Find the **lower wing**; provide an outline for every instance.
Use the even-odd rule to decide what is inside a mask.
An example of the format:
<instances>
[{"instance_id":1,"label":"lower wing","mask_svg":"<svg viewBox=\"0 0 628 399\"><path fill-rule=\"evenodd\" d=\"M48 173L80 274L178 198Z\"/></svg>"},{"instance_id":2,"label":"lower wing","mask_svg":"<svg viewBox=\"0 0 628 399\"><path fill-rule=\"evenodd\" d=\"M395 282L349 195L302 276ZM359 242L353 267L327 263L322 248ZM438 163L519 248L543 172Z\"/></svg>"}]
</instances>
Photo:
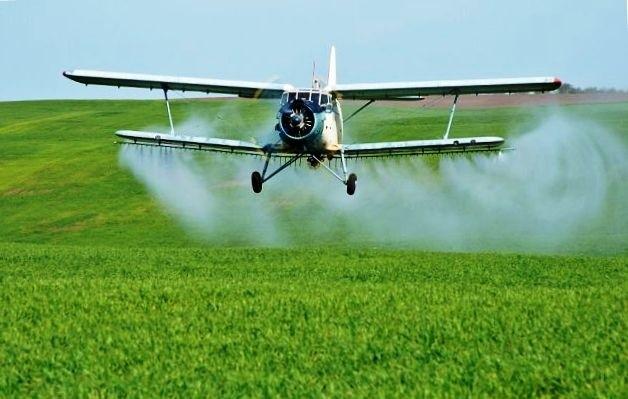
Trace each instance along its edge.
<instances>
[{"instance_id":1,"label":"lower wing","mask_svg":"<svg viewBox=\"0 0 628 399\"><path fill-rule=\"evenodd\" d=\"M470 137L446 139L369 143L351 144L346 144L342 146L346 158L371 158L397 156L412 155L446 154L491 151L498 151L503 149L504 139L499 137ZM123 130L115 133L119 138L124 139L123 143L165 147L192 150L197 150L256 156L269 155L280 158L292 158L296 153L284 149L280 145L261 145L245 141L216 138L182 136L152 132Z\"/></svg>"},{"instance_id":2,"label":"lower wing","mask_svg":"<svg viewBox=\"0 0 628 399\"><path fill-rule=\"evenodd\" d=\"M344 154L348 158L369 158L412 155L446 154L455 153L477 152L490 151L499 151L503 149L504 139L499 137L469 137L467 138L459 138L428 140L419 140L392 142L349 144L343 145Z\"/></svg>"},{"instance_id":3,"label":"lower wing","mask_svg":"<svg viewBox=\"0 0 628 399\"><path fill-rule=\"evenodd\" d=\"M268 145L262 146L258 144L244 141L227 139L185 136L167 134L151 132L123 130L116 132L116 136L123 139L122 143L130 144L154 146L193 150L197 150L256 156L272 154L273 157L291 157L295 155L284 151L280 145Z\"/></svg>"}]
</instances>

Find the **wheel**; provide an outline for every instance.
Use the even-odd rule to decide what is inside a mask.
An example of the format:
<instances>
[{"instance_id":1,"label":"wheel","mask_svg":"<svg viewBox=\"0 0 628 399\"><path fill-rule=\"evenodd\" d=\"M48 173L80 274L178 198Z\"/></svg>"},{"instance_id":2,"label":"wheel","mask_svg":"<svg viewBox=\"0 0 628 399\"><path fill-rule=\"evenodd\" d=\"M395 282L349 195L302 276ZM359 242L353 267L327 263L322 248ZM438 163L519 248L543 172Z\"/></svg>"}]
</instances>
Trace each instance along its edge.
<instances>
[{"instance_id":1,"label":"wheel","mask_svg":"<svg viewBox=\"0 0 628 399\"><path fill-rule=\"evenodd\" d=\"M252 188L255 193L260 193L262 190L263 183L261 174L257 171L254 171L251 176L251 178Z\"/></svg>"},{"instance_id":2,"label":"wheel","mask_svg":"<svg viewBox=\"0 0 628 399\"><path fill-rule=\"evenodd\" d=\"M351 173L348 178L347 183L347 193L348 195L352 195L355 193L356 187L357 175L353 173Z\"/></svg>"}]
</instances>

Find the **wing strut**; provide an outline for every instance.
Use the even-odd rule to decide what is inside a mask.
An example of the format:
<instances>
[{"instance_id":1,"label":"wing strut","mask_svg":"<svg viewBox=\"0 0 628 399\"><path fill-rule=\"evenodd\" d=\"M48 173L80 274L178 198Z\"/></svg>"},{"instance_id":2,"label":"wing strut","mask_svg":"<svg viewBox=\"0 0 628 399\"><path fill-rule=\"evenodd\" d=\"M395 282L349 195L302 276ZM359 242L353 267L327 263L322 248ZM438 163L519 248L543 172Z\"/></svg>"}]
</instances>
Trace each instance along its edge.
<instances>
[{"instance_id":1,"label":"wing strut","mask_svg":"<svg viewBox=\"0 0 628 399\"><path fill-rule=\"evenodd\" d=\"M455 114L456 106L459 96L458 92L455 96L454 101L451 108L450 113L449 119L446 131L443 138L447 140L451 129L454 115Z\"/></svg>"},{"instance_id":2,"label":"wing strut","mask_svg":"<svg viewBox=\"0 0 628 399\"><path fill-rule=\"evenodd\" d=\"M360 112L376 101L374 100L369 100L369 101L354 112L349 116L343 120L343 123L345 123L349 120L355 116Z\"/></svg>"},{"instance_id":3,"label":"wing strut","mask_svg":"<svg viewBox=\"0 0 628 399\"><path fill-rule=\"evenodd\" d=\"M346 160L344 152L344 147L341 147L340 153L341 155L341 160L343 172L344 180L345 183L347 180L347 176L348 176Z\"/></svg>"},{"instance_id":4,"label":"wing strut","mask_svg":"<svg viewBox=\"0 0 628 399\"><path fill-rule=\"evenodd\" d=\"M165 98L168 115L171 131L171 135L175 135L174 127L173 122L170 105L169 103L168 94L167 95L168 90L166 86L164 86L163 89L164 94Z\"/></svg>"},{"instance_id":5,"label":"wing strut","mask_svg":"<svg viewBox=\"0 0 628 399\"><path fill-rule=\"evenodd\" d=\"M344 179L343 177L342 177L332 169L323 162L323 160L319 159L316 155L312 154L311 157L326 169L335 177L344 184L347 185L346 169L342 170L345 175ZM344 160L344 156L343 155L343 160Z\"/></svg>"},{"instance_id":6,"label":"wing strut","mask_svg":"<svg viewBox=\"0 0 628 399\"><path fill-rule=\"evenodd\" d=\"M279 167L273 172L268 175L266 175L271 157L271 153L269 151L264 167L263 172L261 176L261 182L264 183L269 180L277 174L298 160L303 156L303 153L299 153L295 155Z\"/></svg>"}]
</instances>

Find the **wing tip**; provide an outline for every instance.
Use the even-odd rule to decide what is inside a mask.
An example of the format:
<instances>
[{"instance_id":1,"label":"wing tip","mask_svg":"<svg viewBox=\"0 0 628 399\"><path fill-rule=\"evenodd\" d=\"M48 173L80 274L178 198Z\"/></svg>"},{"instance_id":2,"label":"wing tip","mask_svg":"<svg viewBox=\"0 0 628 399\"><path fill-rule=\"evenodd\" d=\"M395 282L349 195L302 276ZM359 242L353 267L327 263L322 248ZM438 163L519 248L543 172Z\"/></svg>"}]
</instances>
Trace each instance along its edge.
<instances>
[{"instance_id":1,"label":"wing tip","mask_svg":"<svg viewBox=\"0 0 628 399\"><path fill-rule=\"evenodd\" d=\"M79 82L79 78L76 73L76 70L65 70L63 71L62 72L62 76L73 81L78 82Z\"/></svg>"}]
</instances>

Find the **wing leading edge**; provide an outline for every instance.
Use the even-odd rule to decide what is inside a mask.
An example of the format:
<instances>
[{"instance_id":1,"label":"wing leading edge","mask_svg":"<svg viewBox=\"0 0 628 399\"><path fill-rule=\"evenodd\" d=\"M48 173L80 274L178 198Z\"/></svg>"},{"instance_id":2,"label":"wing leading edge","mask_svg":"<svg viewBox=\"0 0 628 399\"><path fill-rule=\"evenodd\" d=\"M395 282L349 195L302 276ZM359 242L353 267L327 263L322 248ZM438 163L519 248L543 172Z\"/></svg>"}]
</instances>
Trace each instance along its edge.
<instances>
[{"instance_id":1,"label":"wing leading edge","mask_svg":"<svg viewBox=\"0 0 628 399\"><path fill-rule=\"evenodd\" d=\"M173 135L151 132L146 132L126 130L116 131L116 136L124 139L126 143L151 145L187 149L191 149L230 153L252 155L263 155L265 152L263 147L257 144L238 140Z\"/></svg>"},{"instance_id":2,"label":"wing leading edge","mask_svg":"<svg viewBox=\"0 0 628 399\"><path fill-rule=\"evenodd\" d=\"M119 87L129 87L149 89L187 91L236 95L247 98L280 98L284 91L293 89L292 85L275 83L195 78L165 76L82 70L63 71L65 77L74 81L88 85L99 85Z\"/></svg>"},{"instance_id":3,"label":"wing leading edge","mask_svg":"<svg viewBox=\"0 0 628 399\"><path fill-rule=\"evenodd\" d=\"M384 83L338 84L330 89L338 97L344 99L367 100L383 100L407 97L419 97L435 95L500 94L523 92L546 92L558 89L562 84L560 79L553 77L537 77L533 78L495 79L460 80L440 81L410 82Z\"/></svg>"},{"instance_id":4,"label":"wing leading edge","mask_svg":"<svg viewBox=\"0 0 628 399\"><path fill-rule=\"evenodd\" d=\"M415 155L443 154L473 152L494 151L499 151L504 143L504 139L499 137L469 137L467 138L437 139L435 140L418 140L394 142L363 143L357 144L349 144L343 145L345 156L349 158L369 158L394 156Z\"/></svg>"},{"instance_id":5,"label":"wing leading edge","mask_svg":"<svg viewBox=\"0 0 628 399\"><path fill-rule=\"evenodd\" d=\"M150 132L126 130L120 130L115 133L119 138L123 139L122 143L140 145L155 146L191 150L198 150L240 155L252 155L256 156L267 155L271 155L275 158L288 158L293 157L295 153L291 152L286 152L280 144L274 145L261 145L254 143L244 141L227 139L174 135L154 132Z\"/></svg>"}]
</instances>

